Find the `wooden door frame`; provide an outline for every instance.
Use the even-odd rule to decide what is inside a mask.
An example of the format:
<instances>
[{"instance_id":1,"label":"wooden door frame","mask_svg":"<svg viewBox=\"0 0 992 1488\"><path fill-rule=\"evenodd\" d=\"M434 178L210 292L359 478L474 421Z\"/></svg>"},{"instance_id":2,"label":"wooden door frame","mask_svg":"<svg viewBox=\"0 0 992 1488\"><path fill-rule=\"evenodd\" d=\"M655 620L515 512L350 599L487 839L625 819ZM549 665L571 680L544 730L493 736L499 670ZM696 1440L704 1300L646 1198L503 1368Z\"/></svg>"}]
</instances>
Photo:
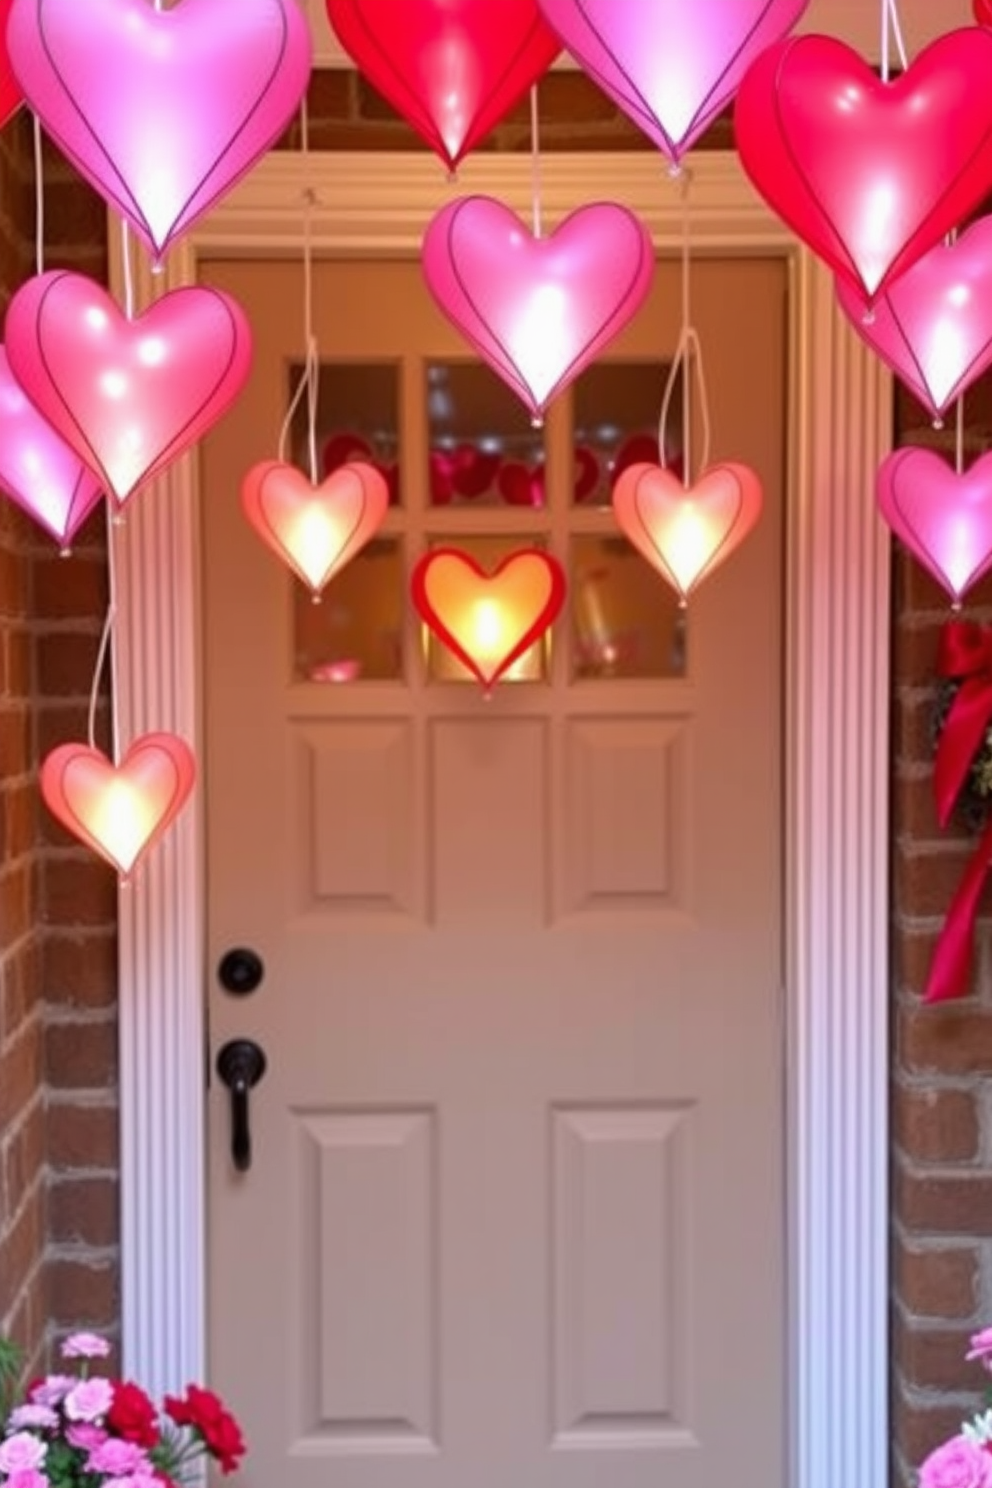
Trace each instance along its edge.
<instances>
[{"instance_id":1,"label":"wooden door frame","mask_svg":"<svg viewBox=\"0 0 992 1488\"><path fill-rule=\"evenodd\" d=\"M693 252L778 255L789 265L791 333L786 601L786 915L788 1288L789 1482L793 1488L824 1488L886 1481L888 1444L888 1000L889 542L873 506L874 477L892 437L892 381L839 315L831 276L759 201L732 153L714 152L693 159L691 188ZM207 1374L205 1246L205 1059L207 1055L203 788L120 902L120 997L123 1358L127 1371L155 1392ZM301 255L304 202L312 192L312 241L316 253L416 253L429 216L456 191L495 195L526 215L532 190L529 158L479 154L462 168L455 189L426 154L270 154L210 218L173 249L162 276L136 264L136 304L197 278L198 261L213 256ZM112 535L116 602L114 677L122 740L161 727L200 741L198 492L195 457L186 457L132 502ZM644 217L661 251L679 251L683 197L652 151L635 154L547 155L542 164L544 211L550 223L591 199L617 199ZM120 236L111 233L112 283L119 296L123 286Z\"/></svg>"}]
</instances>

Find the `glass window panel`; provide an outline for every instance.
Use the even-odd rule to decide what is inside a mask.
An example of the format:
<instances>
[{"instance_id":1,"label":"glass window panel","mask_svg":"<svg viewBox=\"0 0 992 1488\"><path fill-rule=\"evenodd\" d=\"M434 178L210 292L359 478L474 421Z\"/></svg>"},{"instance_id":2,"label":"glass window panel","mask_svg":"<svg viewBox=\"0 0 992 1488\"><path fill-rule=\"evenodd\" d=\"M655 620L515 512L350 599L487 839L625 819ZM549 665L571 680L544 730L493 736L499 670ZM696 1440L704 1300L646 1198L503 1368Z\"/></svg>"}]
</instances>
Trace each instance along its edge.
<instances>
[{"instance_id":1,"label":"glass window panel","mask_svg":"<svg viewBox=\"0 0 992 1488\"><path fill-rule=\"evenodd\" d=\"M406 601L406 584L400 540L375 538L327 585L319 602L314 602L308 589L298 582L293 582L295 675L296 680L331 683L377 680L395 680L403 678L403 630Z\"/></svg>"},{"instance_id":2,"label":"glass window panel","mask_svg":"<svg viewBox=\"0 0 992 1488\"><path fill-rule=\"evenodd\" d=\"M369 461L380 469L389 484L391 505L400 503L399 458L399 369L397 364L365 364L323 363L320 367L316 426L317 434L318 475L321 479L339 466L351 460ZM307 398L304 392L295 411L292 426L293 462L310 474ZM291 367L289 399L296 394L304 368L298 365Z\"/></svg>"},{"instance_id":3,"label":"glass window panel","mask_svg":"<svg viewBox=\"0 0 992 1488\"><path fill-rule=\"evenodd\" d=\"M589 506L610 506L613 484L625 466L642 461L658 463L660 413L670 367L653 363L628 363L604 361L589 367L575 383L573 409L575 472L573 491L574 502ZM681 371L674 386L667 416L666 462L680 472L682 404L682 380Z\"/></svg>"},{"instance_id":4,"label":"glass window panel","mask_svg":"<svg viewBox=\"0 0 992 1488\"><path fill-rule=\"evenodd\" d=\"M432 548L456 548L471 557L490 575L502 560L515 551L545 546L531 538L516 536L463 536L452 539L439 538L430 544ZM454 656L450 650L425 625L424 640L427 674L432 681L451 682L469 682L478 687L478 678ZM550 632L523 653L501 677L499 685L510 682L532 682L545 680L550 656L551 636Z\"/></svg>"},{"instance_id":5,"label":"glass window panel","mask_svg":"<svg viewBox=\"0 0 992 1488\"><path fill-rule=\"evenodd\" d=\"M682 677L686 671L686 612L674 591L621 535L586 535L573 538L571 558L571 601L573 672L576 679L627 678L652 679Z\"/></svg>"},{"instance_id":6,"label":"glass window panel","mask_svg":"<svg viewBox=\"0 0 992 1488\"><path fill-rule=\"evenodd\" d=\"M431 505L521 506L542 508L545 504L543 430L534 427L525 406L486 365L475 363L431 363L425 368L429 434L430 489Z\"/></svg>"}]
</instances>

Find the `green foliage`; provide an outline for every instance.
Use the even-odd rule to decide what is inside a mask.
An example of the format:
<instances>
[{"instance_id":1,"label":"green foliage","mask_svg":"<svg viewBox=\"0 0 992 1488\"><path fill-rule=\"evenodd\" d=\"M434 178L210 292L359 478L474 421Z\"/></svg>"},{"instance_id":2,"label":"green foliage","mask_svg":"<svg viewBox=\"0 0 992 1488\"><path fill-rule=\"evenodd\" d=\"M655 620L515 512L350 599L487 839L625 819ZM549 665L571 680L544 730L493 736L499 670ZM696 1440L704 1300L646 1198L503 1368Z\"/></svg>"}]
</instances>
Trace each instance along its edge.
<instances>
[{"instance_id":1,"label":"green foliage","mask_svg":"<svg viewBox=\"0 0 992 1488\"><path fill-rule=\"evenodd\" d=\"M22 1373L23 1361L20 1349L11 1341L0 1336L0 1420L5 1420L16 1401Z\"/></svg>"}]
</instances>

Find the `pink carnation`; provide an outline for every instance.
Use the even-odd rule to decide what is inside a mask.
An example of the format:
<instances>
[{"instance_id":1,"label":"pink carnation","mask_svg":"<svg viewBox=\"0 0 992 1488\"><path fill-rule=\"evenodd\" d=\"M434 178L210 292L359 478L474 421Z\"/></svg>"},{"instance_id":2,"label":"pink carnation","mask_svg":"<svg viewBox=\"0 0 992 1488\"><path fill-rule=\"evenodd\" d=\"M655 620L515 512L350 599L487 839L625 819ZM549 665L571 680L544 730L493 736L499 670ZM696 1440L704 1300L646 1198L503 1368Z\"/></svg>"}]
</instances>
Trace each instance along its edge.
<instances>
[{"instance_id":1,"label":"pink carnation","mask_svg":"<svg viewBox=\"0 0 992 1488\"><path fill-rule=\"evenodd\" d=\"M39 1469L44 1462L47 1452L47 1445L31 1432L21 1431L7 1437L0 1445L0 1472L12 1475L22 1472Z\"/></svg>"},{"instance_id":2,"label":"pink carnation","mask_svg":"<svg viewBox=\"0 0 992 1488\"><path fill-rule=\"evenodd\" d=\"M64 1398L64 1408L66 1416L71 1420L89 1422L94 1422L106 1414L113 1400L113 1391L111 1383L101 1376L79 1380Z\"/></svg>"},{"instance_id":3,"label":"pink carnation","mask_svg":"<svg viewBox=\"0 0 992 1488\"><path fill-rule=\"evenodd\" d=\"M110 1352L110 1345L105 1339L93 1333L85 1332L79 1332L71 1335L62 1343L61 1352L63 1358L100 1358L107 1357Z\"/></svg>"},{"instance_id":4,"label":"pink carnation","mask_svg":"<svg viewBox=\"0 0 992 1488\"><path fill-rule=\"evenodd\" d=\"M86 1471L109 1475L114 1478L130 1476L144 1469L150 1474L151 1468L144 1450L135 1443L111 1437L98 1445L90 1452L86 1465Z\"/></svg>"},{"instance_id":5,"label":"pink carnation","mask_svg":"<svg viewBox=\"0 0 992 1488\"><path fill-rule=\"evenodd\" d=\"M35 1469L26 1469L12 1473L6 1480L3 1488L49 1488L48 1478L44 1473Z\"/></svg>"},{"instance_id":6,"label":"pink carnation","mask_svg":"<svg viewBox=\"0 0 992 1488\"><path fill-rule=\"evenodd\" d=\"M980 1359L986 1369L992 1369L992 1328L987 1328L978 1332L971 1337L971 1348L965 1356L967 1360L973 1360Z\"/></svg>"},{"instance_id":7,"label":"pink carnation","mask_svg":"<svg viewBox=\"0 0 992 1488\"><path fill-rule=\"evenodd\" d=\"M65 1434L69 1445L80 1450L93 1451L107 1439L107 1432L103 1429L90 1423L74 1423L67 1426Z\"/></svg>"},{"instance_id":8,"label":"pink carnation","mask_svg":"<svg viewBox=\"0 0 992 1488\"><path fill-rule=\"evenodd\" d=\"M992 1457L987 1450L960 1436L945 1443L928 1456L920 1469L919 1488L992 1488Z\"/></svg>"},{"instance_id":9,"label":"pink carnation","mask_svg":"<svg viewBox=\"0 0 992 1488\"><path fill-rule=\"evenodd\" d=\"M76 1377L71 1375L62 1375L52 1374L37 1382L31 1387L29 1398L31 1402L43 1405L54 1406L60 1403L77 1382Z\"/></svg>"},{"instance_id":10,"label":"pink carnation","mask_svg":"<svg viewBox=\"0 0 992 1488\"><path fill-rule=\"evenodd\" d=\"M48 1405L35 1402L28 1402L11 1411L8 1422L8 1429L51 1429L58 1426L59 1418L56 1412Z\"/></svg>"}]
</instances>

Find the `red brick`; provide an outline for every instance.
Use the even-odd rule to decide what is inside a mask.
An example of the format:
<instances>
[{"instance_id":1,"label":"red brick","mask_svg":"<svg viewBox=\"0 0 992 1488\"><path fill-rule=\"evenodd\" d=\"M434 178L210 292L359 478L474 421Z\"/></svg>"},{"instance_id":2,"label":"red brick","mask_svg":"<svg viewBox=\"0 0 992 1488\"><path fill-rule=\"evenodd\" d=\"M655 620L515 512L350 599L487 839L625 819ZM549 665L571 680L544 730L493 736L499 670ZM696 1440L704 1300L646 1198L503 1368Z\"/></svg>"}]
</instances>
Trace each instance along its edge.
<instances>
[{"instance_id":1,"label":"red brick","mask_svg":"<svg viewBox=\"0 0 992 1488\"><path fill-rule=\"evenodd\" d=\"M43 635L38 640L38 684L40 692L50 697L89 697L99 645L98 627L93 626L86 632L69 631Z\"/></svg>"},{"instance_id":2,"label":"red brick","mask_svg":"<svg viewBox=\"0 0 992 1488\"><path fill-rule=\"evenodd\" d=\"M919 847L900 842L896 848L893 861L893 903L897 912L923 916L944 917L974 853L974 842L964 839ZM979 914L992 912L992 880L980 901Z\"/></svg>"},{"instance_id":3,"label":"red brick","mask_svg":"<svg viewBox=\"0 0 992 1488\"><path fill-rule=\"evenodd\" d=\"M954 1004L927 1005L900 1012L897 1023L897 1044L899 1063L912 1073L975 1074L992 1071L992 1012Z\"/></svg>"},{"instance_id":4,"label":"red brick","mask_svg":"<svg viewBox=\"0 0 992 1488\"><path fill-rule=\"evenodd\" d=\"M948 1392L968 1392L981 1383L981 1371L976 1369L976 1364L965 1359L973 1329L918 1326L897 1315L894 1321L892 1343L899 1374L903 1382L915 1389Z\"/></svg>"},{"instance_id":5,"label":"red brick","mask_svg":"<svg viewBox=\"0 0 992 1488\"><path fill-rule=\"evenodd\" d=\"M44 866L45 901L44 910L46 923L63 927L108 925L115 922L117 902L117 878L112 868L94 855L51 858Z\"/></svg>"},{"instance_id":6,"label":"red brick","mask_svg":"<svg viewBox=\"0 0 992 1488\"><path fill-rule=\"evenodd\" d=\"M103 1329L116 1323L118 1316L118 1280L116 1267L110 1260L86 1261L55 1257L48 1264L48 1284L53 1325L65 1328L83 1327Z\"/></svg>"},{"instance_id":7,"label":"red brick","mask_svg":"<svg viewBox=\"0 0 992 1488\"><path fill-rule=\"evenodd\" d=\"M963 1420L970 1412L959 1405L936 1404L926 1407L909 1402L898 1392L893 1404L893 1426L895 1443L906 1460L917 1470L927 1455L944 1441L959 1432ZM975 1406L977 1410L979 1403L976 1395Z\"/></svg>"},{"instance_id":8,"label":"red brick","mask_svg":"<svg viewBox=\"0 0 992 1488\"><path fill-rule=\"evenodd\" d=\"M107 1020L98 1022L56 1023L48 1026L45 1033L45 1066L48 1083L56 1090L107 1089L114 1085L117 1072L117 1046L115 1025Z\"/></svg>"},{"instance_id":9,"label":"red brick","mask_svg":"<svg viewBox=\"0 0 992 1488\"><path fill-rule=\"evenodd\" d=\"M26 1025L20 1036L0 1054L0 1132L6 1130L30 1103L39 1084L41 1073L41 1055L40 1042L36 1029Z\"/></svg>"},{"instance_id":10,"label":"red brick","mask_svg":"<svg viewBox=\"0 0 992 1488\"><path fill-rule=\"evenodd\" d=\"M112 1170L119 1161L119 1116L116 1107L59 1103L51 1103L48 1108L48 1159L55 1169L68 1169L81 1167Z\"/></svg>"},{"instance_id":11,"label":"red brick","mask_svg":"<svg viewBox=\"0 0 992 1488\"><path fill-rule=\"evenodd\" d=\"M895 1142L909 1159L919 1162L948 1163L973 1161L979 1155L979 1121L976 1099L971 1091L942 1089L897 1087L894 1093L893 1108L893 1134Z\"/></svg>"},{"instance_id":12,"label":"red brick","mask_svg":"<svg viewBox=\"0 0 992 1488\"><path fill-rule=\"evenodd\" d=\"M898 1162L894 1170L893 1195L894 1213L910 1236L946 1235L983 1237L987 1232L989 1211L992 1206L992 1172L947 1175L913 1171Z\"/></svg>"},{"instance_id":13,"label":"red brick","mask_svg":"<svg viewBox=\"0 0 992 1488\"><path fill-rule=\"evenodd\" d=\"M934 724L936 709L936 698L932 691L924 693L919 690L900 689L896 699L892 717L893 728L892 739L892 750L894 758L904 764L931 766L934 752Z\"/></svg>"},{"instance_id":14,"label":"red brick","mask_svg":"<svg viewBox=\"0 0 992 1488\"><path fill-rule=\"evenodd\" d=\"M975 1246L949 1247L915 1247L897 1241L893 1258L893 1281L896 1294L907 1313L921 1317L937 1319L974 1319L979 1296L980 1276L979 1252Z\"/></svg>"},{"instance_id":15,"label":"red brick","mask_svg":"<svg viewBox=\"0 0 992 1488\"><path fill-rule=\"evenodd\" d=\"M55 1244L78 1244L100 1248L116 1245L119 1236L118 1185L114 1179L106 1177L72 1177L56 1181L50 1185L48 1203L49 1240Z\"/></svg>"},{"instance_id":16,"label":"red brick","mask_svg":"<svg viewBox=\"0 0 992 1488\"><path fill-rule=\"evenodd\" d=\"M66 1007L85 1008L107 1008L117 1000L117 936L112 929L86 932L81 934L58 930L49 932L42 942L41 978L47 1000Z\"/></svg>"},{"instance_id":17,"label":"red brick","mask_svg":"<svg viewBox=\"0 0 992 1488\"><path fill-rule=\"evenodd\" d=\"M938 679L937 661L940 632L948 613L945 600L940 608L925 618L915 616L911 622L904 618L894 627L892 660L894 676L899 685L905 687L934 687Z\"/></svg>"},{"instance_id":18,"label":"red brick","mask_svg":"<svg viewBox=\"0 0 992 1488\"><path fill-rule=\"evenodd\" d=\"M40 1189L23 1207L13 1224L0 1239L0 1319L9 1313L23 1284L37 1266L42 1255L44 1239L43 1204Z\"/></svg>"},{"instance_id":19,"label":"red brick","mask_svg":"<svg viewBox=\"0 0 992 1488\"><path fill-rule=\"evenodd\" d=\"M34 614L40 619L91 619L101 615L108 602L106 565L99 555L76 553L66 558L53 553L49 558L35 562L34 570Z\"/></svg>"}]
</instances>

